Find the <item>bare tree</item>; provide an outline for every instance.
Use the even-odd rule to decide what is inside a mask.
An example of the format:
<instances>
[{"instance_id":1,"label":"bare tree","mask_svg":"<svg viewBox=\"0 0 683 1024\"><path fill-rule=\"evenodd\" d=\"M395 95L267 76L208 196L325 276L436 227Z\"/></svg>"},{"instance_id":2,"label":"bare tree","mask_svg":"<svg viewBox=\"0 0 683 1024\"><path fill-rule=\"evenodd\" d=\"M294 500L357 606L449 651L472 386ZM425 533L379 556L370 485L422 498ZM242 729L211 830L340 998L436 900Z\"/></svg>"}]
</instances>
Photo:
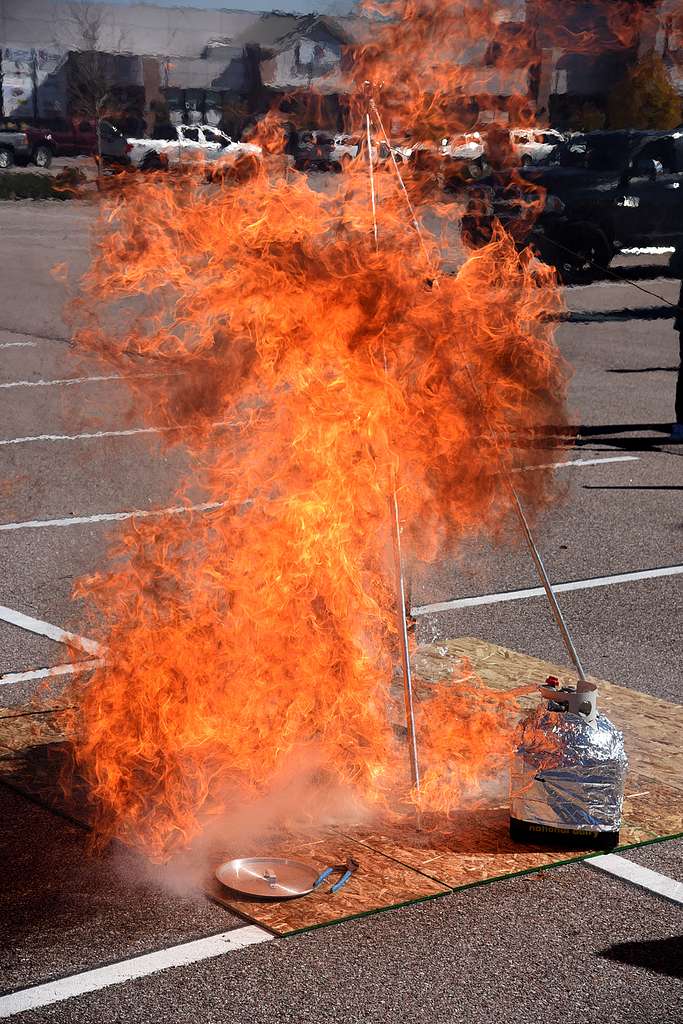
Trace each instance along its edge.
<instances>
[{"instance_id":1,"label":"bare tree","mask_svg":"<svg viewBox=\"0 0 683 1024\"><path fill-rule=\"evenodd\" d=\"M57 40L58 46L69 51L68 70L68 100L71 111L81 117L94 122L97 128L98 152L98 177L102 167L99 125L102 118L114 114L116 105L113 89L115 83L113 51L121 51L124 39L123 33L112 43L113 25L106 6L89 0L73 0L67 7L67 20L63 27L63 37Z\"/></svg>"}]
</instances>

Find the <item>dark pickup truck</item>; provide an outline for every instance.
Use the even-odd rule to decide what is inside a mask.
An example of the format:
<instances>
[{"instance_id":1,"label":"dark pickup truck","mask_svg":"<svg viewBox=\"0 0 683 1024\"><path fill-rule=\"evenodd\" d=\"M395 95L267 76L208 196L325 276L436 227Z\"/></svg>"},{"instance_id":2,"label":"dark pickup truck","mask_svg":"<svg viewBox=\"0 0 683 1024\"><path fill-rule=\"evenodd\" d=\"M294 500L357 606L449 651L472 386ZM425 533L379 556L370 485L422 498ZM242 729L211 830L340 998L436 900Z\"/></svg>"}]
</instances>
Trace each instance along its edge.
<instances>
[{"instance_id":1,"label":"dark pickup truck","mask_svg":"<svg viewBox=\"0 0 683 1024\"><path fill-rule=\"evenodd\" d=\"M15 164L26 164L33 161L37 166L46 168L50 166L55 151L51 136L48 132L30 127L13 128L0 126L0 169L6 169Z\"/></svg>"},{"instance_id":2,"label":"dark pickup truck","mask_svg":"<svg viewBox=\"0 0 683 1024\"><path fill-rule=\"evenodd\" d=\"M532 243L546 261L555 265L566 278L591 274L595 268L606 267L621 249L651 246L670 246L683 243L683 132L601 131L573 136L556 150L548 164L519 171L518 182L491 188L487 218L497 217L521 244ZM541 212L535 221L523 214L529 198L535 194L541 197ZM487 234L480 215L481 200L470 218L483 240Z\"/></svg>"}]
</instances>

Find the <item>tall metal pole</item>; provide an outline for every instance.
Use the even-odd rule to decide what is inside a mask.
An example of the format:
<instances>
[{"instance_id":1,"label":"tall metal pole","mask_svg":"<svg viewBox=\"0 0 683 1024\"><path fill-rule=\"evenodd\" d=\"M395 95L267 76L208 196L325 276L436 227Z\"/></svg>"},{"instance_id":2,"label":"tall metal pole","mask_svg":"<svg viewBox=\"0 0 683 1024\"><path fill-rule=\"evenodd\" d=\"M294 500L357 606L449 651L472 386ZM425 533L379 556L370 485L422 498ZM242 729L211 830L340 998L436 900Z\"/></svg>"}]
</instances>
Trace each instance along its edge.
<instances>
[{"instance_id":1,"label":"tall metal pole","mask_svg":"<svg viewBox=\"0 0 683 1024\"><path fill-rule=\"evenodd\" d=\"M515 509L520 522L525 539L544 589L554 617L558 626L567 652L576 669L579 680L579 689L596 689L595 684L590 683L586 676L580 659L568 629L561 609L546 570L542 559L534 540L518 495L509 477L507 481L511 492Z\"/></svg>"},{"instance_id":2,"label":"tall metal pole","mask_svg":"<svg viewBox=\"0 0 683 1024\"><path fill-rule=\"evenodd\" d=\"M397 481L394 475L390 503L394 559L399 641L404 692L404 704L411 776L413 787L417 798L416 815L417 829L421 829L420 788L420 775L414 709L414 696L410 658L406 605L406 599L400 531L400 521L397 491ZM366 135L371 194L374 243L377 252L379 247L373 160L372 155L372 140L370 114L366 113ZM388 379L388 366L385 353L384 358L385 373Z\"/></svg>"},{"instance_id":3,"label":"tall metal pole","mask_svg":"<svg viewBox=\"0 0 683 1024\"><path fill-rule=\"evenodd\" d=\"M577 691L596 690L596 685L587 678L543 562L535 542L518 495L508 471L504 468L504 477L513 501L513 506L520 523L523 534L554 617L560 631L565 648L573 665L576 669L579 681L577 687ZM391 143L374 100L370 99L370 106L376 116L380 130L391 155L392 164L409 211L412 223L417 233L423 251L427 256L421 229L392 149ZM461 344L456 336L455 343L461 355L471 388L480 407L484 421L491 437L495 442L495 434L478 386ZM368 113L367 117L368 133L370 120ZM374 212L374 191L373 193L373 214Z\"/></svg>"},{"instance_id":4,"label":"tall metal pole","mask_svg":"<svg viewBox=\"0 0 683 1024\"><path fill-rule=\"evenodd\" d=\"M399 510L395 487L391 499L396 588L399 617L399 634L404 690L405 712L412 782L418 797L420 792L420 776L414 710L414 695L410 659L406 607L406 599L401 546ZM418 828L421 823L419 805L417 810Z\"/></svg>"}]
</instances>

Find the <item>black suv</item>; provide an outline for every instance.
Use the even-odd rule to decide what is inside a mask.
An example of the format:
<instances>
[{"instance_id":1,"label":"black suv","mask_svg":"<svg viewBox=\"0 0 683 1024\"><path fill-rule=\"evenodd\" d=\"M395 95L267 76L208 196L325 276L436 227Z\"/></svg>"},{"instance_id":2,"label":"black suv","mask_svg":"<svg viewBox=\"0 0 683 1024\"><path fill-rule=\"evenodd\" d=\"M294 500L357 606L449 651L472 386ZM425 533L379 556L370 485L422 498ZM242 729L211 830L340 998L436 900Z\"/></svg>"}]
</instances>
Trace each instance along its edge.
<instances>
[{"instance_id":1,"label":"black suv","mask_svg":"<svg viewBox=\"0 0 683 1024\"><path fill-rule=\"evenodd\" d=\"M589 273L596 267L606 267L620 249L650 246L669 246L683 243L683 130L665 132L627 131L604 131L575 135L557 149L547 164L519 171L518 188L493 189L488 212L509 227L519 243L533 242L546 261L556 265L566 277ZM537 185L542 211L534 223L530 217L521 231L519 219ZM516 191L521 201L515 202Z\"/></svg>"}]
</instances>

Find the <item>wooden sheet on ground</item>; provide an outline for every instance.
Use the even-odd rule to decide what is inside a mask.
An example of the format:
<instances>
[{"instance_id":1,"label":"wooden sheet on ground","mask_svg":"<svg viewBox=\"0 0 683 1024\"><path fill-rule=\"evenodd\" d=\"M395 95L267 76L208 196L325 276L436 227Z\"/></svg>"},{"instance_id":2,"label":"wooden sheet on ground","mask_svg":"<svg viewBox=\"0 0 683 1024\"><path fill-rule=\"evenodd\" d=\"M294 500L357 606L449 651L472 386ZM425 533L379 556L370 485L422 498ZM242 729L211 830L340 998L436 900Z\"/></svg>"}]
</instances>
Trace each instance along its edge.
<instances>
[{"instance_id":1,"label":"wooden sheet on ground","mask_svg":"<svg viewBox=\"0 0 683 1024\"><path fill-rule=\"evenodd\" d=\"M243 899L223 888L208 872L204 884L208 897L280 936L442 895L463 887L555 865L586 856L590 851L571 851L513 843L508 836L508 808L503 800L496 805L454 816L446 833L419 832L407 826L376 828L365 825L270 840L259 847L216 850L215 863L239 856L290 856L309 861L321 869L352 856L361 864L358 872L337 895L329 895L328 886L308 896L285 902L265 902ZM630 762L621 833L622 846L640 844L683 833L683 707L600 680L600 707L624 733ZM49 797L49 765L60 763L59 715L15 716L22 708L0 710L0 777L58 809L84 820L84 805L68 807L54 782ZM571 682L573 673L559 666L473 638L461 638L419 648L412 658L419 677L418 693L428 693L430 683L458 671L463 657L489 687L506 690L525 684L541 684L549 673ZM522 708L536 706L536 696L521 698Z\"/></svg>"}]
</instances>

